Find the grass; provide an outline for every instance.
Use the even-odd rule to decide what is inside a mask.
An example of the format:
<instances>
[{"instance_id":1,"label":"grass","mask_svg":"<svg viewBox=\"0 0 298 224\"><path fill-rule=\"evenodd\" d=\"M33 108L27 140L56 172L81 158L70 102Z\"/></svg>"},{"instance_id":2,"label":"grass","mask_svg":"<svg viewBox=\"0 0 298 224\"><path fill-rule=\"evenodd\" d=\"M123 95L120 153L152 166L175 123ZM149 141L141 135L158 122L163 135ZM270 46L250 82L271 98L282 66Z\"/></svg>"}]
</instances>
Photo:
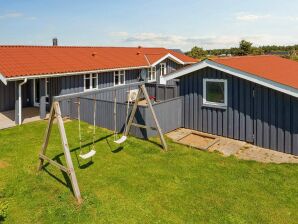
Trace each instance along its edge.
<instances>
[{"instance_id":1,"label":"grass","mask_svg":"<svg viewBox=\"0 0 298 224\"><path fill-rule=\"evenodd\" d=\"M264 164L248 161L241 161L234 158L225 158L215 153L209 153L191 149L174 143L168 140L170 150L166 153L161 152L156 139L152 142L140 140L132 137L123 145L123 149L117 149L110 131L103 129L97 130L99 140L96 144L97 153L93 164L86 168L80 170L76 157L78 143L76 122L70 122L65 124L75 168L84 202L81 206L77 205L65 178L61 172L51 166L46 166L46 171L36 172L38 161L37 156L40 148L46 123L42 121L33 123L10 129L0 131L0 163L0 200L8 203L7 217L3 223L159 223L296 223L298 219L297 207L298 203L298 165L288 165ZM52 136L48 153L52 158L61 153L61 144L56 126ZM91 136L92 129L84 123L84 131ZM57 157L64 163L63 156Z\"/></svg>"}]
</instances>

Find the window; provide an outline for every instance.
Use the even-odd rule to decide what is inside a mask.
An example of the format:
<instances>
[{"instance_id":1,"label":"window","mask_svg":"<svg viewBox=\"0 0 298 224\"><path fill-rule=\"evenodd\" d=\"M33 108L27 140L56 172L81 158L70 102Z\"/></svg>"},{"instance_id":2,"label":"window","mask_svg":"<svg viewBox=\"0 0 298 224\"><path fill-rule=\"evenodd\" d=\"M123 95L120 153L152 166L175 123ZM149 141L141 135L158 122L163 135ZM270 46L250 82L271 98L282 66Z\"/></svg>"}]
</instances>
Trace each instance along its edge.
<instances>
[{"instance_id":1,"label":"window","mask_svg":"<svg viewBox=\"0 0 298 224\"><path fill-rule=\"evenodd\" d=\"M161 75L166 75L167 74L166 63L161 63L160 66Z\"/></svg>"},{"instance_id":2,"label":"window","mask_svg":"<svg viewBox=\"0 0 298 224\"><path fill-rule=\"evenodd\" d=\"M148 81L156 81L156 67L155 66L150 68L148 70Z\"/></svg>"},{"instance_id":3,"label":"window","mask_svg":"<svg viewBox=\"0 0 298 224\"><path fill-rule=\"evenodd\" d=\"M114 86L120 85L124 85L125 83L125 71L123 70L119 71L115 71L114 74Z\"/></svg>"},{"instance_id":4,"label":"window","mask_svg":"<svg viewBox=\"0 0 298 224\"><path fill-rule=\"evenodd\" d=\"M219 79L203 79L203 105L208 106L219 107L223 108L227 107L227 80Z\"/></svg>"},{"instance_id":5,"label":"window","mask_svg":"<svg viewBox=\"0 0 298 224\"><path fill-rule=\"evenodd\" d=\"M97 74L86 74L84 77L84 87L85 91L86 91L98 88L97 76L98 78Z\"/></svg>"}]
</instances>

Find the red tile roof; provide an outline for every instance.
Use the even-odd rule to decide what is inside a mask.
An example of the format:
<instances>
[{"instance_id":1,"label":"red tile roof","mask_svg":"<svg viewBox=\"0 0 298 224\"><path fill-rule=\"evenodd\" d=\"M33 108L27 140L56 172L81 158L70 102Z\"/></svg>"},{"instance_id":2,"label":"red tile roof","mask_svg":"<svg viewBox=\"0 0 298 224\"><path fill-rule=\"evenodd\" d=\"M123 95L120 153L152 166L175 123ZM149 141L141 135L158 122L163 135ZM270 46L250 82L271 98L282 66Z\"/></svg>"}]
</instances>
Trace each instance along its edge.
<instances>
[{"instance_id":1,"label":"red tile roof","mask_svg":"<svg viewBox=\"0 0 298 224\"><path fill-rule=\"evenodd\" d=\"M270 80L292 87L297 88L298 90L298 62L282 58L278 56L244 56L240 57L236 57L218 58L211 60L216 62L235 69L248 73Z\"/></svg>"},{"instance_id":2,"label":"red tile roof","mask_svg":"<svg viewBox=\"0 0 298 224\"><path fill-rule=\"evenodd\" d=\"M197 60L177 52L163 48L124 47L72 47L60 46L56 47L48 46L0 46L0 74L7 78L26 76L52 74L60 73L77 72L123 68L142 67L149 66L148 62L145 55L157 61L169 53L186 63L192 63L197 62ZM151 59L149 64L152 64Z\"/></svg>"}]
</instances>

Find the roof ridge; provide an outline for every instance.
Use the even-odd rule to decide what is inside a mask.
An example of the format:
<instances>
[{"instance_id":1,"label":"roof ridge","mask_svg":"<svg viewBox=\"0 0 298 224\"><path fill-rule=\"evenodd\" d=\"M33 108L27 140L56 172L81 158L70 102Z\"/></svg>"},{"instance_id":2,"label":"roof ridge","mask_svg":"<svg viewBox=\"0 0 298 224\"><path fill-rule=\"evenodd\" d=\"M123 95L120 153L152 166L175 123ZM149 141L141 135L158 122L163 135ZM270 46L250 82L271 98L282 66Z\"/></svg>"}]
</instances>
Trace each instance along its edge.
<instances>
[{"instance_id":1,"label":"roof ridge","mask_svg":"<svg viewBox=\"0 0 298 224\"><path fill-rule=\"evenodd\" d=\"M16 48L52 48L117 48L134 49L163 49L168 50L168 49L160 47L141 47L141 48L138 46L132 47L134 46L87 46L69 45L60 45L56 46L48 45L11 45L7 44L9 45L0 45L0 47L11 48L15 47Z\"/></svg>"}]
</instances>

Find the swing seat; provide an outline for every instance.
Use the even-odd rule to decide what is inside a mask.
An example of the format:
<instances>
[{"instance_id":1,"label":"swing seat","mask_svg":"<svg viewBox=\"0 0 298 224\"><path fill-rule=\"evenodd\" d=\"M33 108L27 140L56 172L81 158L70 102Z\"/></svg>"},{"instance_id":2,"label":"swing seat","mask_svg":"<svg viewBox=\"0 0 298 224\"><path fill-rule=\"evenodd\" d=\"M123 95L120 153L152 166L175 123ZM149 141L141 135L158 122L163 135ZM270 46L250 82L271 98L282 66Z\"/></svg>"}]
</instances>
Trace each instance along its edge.
<instances>
[{"instance_id":1,"label":"swing seat","mask_svg":"<svg viewBox=\"0 0 298 224\"><path fill-rule=\"evenodd\" d=\"M92 149L92 150L85 154L81 154L79 155L80 157L81 158L85 160L86 159L93 157L96 153L96 151Z\"/></svg>"},{"instance_id":2,"label":"swing seat","mask_svg":"<svg viewBox=\"0 0 298 224\"><path fill-rule=\"evenodd\" d=\"M121 144L127 140L127 136L123 135L120 139L114 141L114 143L119 144Z\"/></svg>"}]
</instances>

